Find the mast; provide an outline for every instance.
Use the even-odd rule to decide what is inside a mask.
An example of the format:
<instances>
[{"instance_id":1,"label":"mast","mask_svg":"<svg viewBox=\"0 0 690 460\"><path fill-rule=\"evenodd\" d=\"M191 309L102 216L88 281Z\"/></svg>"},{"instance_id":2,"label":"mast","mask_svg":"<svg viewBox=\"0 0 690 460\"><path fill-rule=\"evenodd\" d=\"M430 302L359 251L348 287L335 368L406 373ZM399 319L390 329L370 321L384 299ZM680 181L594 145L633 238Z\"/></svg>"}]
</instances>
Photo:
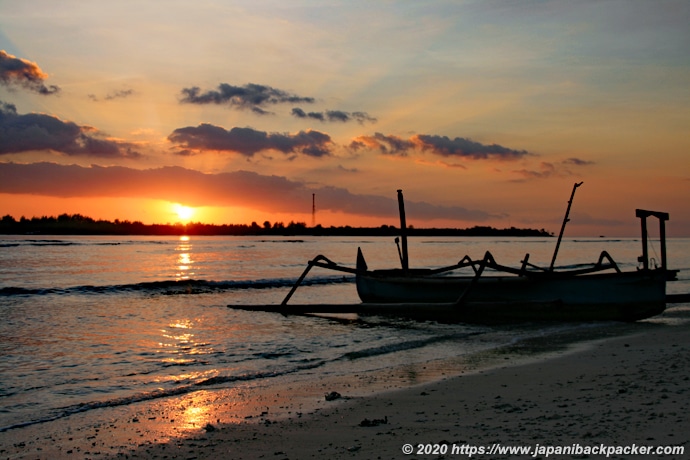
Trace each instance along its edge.
<instances>
[{"instance_id":1,"label":"mast","mask_svg":"<svg viewBox=\"0 0 690 460\"><path fill-rule=\"evenodd\" d=\"M576 190L584 182L578 182L580 183L575 183L573 188L564 218L552 259L549 269L549 271L553 271L555 262L561 241L564 233L565 227L569 219L568 217L574 197Z\"/></svg>"},{"instance_id":2,"label":"mast","mask_svg":"<svg viewBox=\"0 0 690 460\"><path fill-rule=\"evenodd\" d=\"M405 212L403 195L401 190L397 190L398 198L399 210L401 226L401 235L402 247L401 262L403 270L407 271L409 268L408 250L407 243L407 232Z\"/></svg>"}]
</instances>

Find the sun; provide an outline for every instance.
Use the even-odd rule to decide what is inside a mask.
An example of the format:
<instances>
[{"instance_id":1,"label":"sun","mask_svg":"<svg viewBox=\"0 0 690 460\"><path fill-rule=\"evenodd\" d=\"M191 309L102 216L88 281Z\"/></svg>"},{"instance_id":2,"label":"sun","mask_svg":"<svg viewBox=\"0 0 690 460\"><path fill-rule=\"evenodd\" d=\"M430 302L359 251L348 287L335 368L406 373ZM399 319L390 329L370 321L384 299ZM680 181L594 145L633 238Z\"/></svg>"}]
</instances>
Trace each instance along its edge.
<instances>
[{"instance_id":1,"label":"sun","mask_svg":"<svg viewBox=\"0 0 690 460\"><path fill-rule=\"evenodd\" d=\"M181 205L177 203L173 205L173 209L176 214L181 221L185 222L190 220L195 213L195 209L191 207Z\"/></svg>"}]
</instances>

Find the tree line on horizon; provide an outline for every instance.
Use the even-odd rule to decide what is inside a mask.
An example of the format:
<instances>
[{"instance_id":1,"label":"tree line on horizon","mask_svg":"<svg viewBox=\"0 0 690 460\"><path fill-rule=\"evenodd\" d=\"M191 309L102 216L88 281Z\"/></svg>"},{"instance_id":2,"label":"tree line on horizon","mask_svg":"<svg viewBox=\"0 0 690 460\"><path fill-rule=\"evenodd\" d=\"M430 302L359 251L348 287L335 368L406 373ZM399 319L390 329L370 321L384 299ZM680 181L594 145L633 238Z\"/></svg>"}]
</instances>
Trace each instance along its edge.
<instances>
[{"instance_id":1,"label":"tree line on horizon","mask_svg":"<svg viewBox=\"0 0 690 460\"><path fill-rule=\"evenodd\" d=\"M57 216L47 216L27 218L23 216L17 221L12 215L6 215L0 219L0 234L13 234L18 235L35 234L58 235L148 235L253 236L267 235L290 236L394 236L401 234L396 226L384 225L379 227L321 226L308 227L305 222L293 222L287 223L265 221L261 226L255 222L248 224L207 224L198 222L166 224L145 224L139 221L119 220L98 220L79 214L65 214ZM476 226L464 229L452 228L416 228L410 225L407 229L407 234L413 236L554 236L551 232L545 230L510 228L499 229L488 226Z\"/></svg>"}]
</instances>

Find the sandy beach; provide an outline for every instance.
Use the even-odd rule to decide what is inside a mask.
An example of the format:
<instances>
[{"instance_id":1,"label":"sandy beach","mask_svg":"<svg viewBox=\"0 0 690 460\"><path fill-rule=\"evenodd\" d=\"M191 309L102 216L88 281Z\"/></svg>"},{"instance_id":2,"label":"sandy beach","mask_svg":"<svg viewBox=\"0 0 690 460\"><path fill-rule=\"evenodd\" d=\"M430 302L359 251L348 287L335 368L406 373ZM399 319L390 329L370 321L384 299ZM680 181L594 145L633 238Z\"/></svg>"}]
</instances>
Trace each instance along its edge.
<instances>
[{"instance_id":1,"label":"sandy beach","mask_svg":"<svg viewBox=\"0 0 690 460\"><path fill-rule=\"evenodd\" d=\"M19 459L92 458L210 459L258 459L359 458L376 459L431 458L604 458L673 458L686 458L690 444L690 330L686 325L634 324L621 336L578 343L536 356L521 349L503 351L483 361L479 369L468 367L466 373L402 389L385 389L385 379L379 378L375 393L366 383L366 375L338 387L338 382L294 382L279 393L257 387L230 391L202 392L147 404L105 409L100 414L76 415L63 420L0 433L0 458ZM512 447L531 449L520 453L500 451ZM338 393L327 401L328 388ZM654 455L640 455L648 448L654 449ZM686 453L672 452L673 447L683 447ZM658 448L667 448L666 455L657 455Z\"/></svg>"}]
</instances>

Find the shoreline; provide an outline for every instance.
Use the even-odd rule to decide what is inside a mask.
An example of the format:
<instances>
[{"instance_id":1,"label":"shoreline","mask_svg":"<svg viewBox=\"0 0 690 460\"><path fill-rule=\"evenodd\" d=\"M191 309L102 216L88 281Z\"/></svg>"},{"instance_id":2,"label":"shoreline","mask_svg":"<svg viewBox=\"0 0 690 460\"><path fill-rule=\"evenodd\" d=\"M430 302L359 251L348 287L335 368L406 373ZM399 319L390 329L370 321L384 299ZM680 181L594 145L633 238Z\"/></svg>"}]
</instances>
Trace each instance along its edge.
<instances>
[{"instance_id":1,"label":"shoreline","mask_svg":"<svg viewBox=\"0 0 690 460\"><path fill-rule=\"evenodd\" d=\"M628 447L633 445L690 448L690 397L690 345L688 328L660 326L630 335L576 345L576 350L522 364L491 368L435 382L349 400L301 418L291 418L274 423L244 424L222 427L191 439L178 440L173 443L139 448L136 454L150 458L230 458L243 459L266 458L294 459L313 458L440 458L436 455L403 455L402 446L410 443L416 452L417 445L487 447L496 443L506 446L599 446ZM492 455L487 458L514 458L510 455ZM632 456L614 454L608 458L628 458ZM683 455L669 455L663 458L683 458Z\"/></svg>"},{"instance_id":2,"label":"shoreline","mask_svg":"<svg viewBox=\"0 0 690 460\"><path fill-rule=\"evenodd\" d=\"M400 449L404 443L416 444L477 445L493 441L509 445L571 443L662 442L690 447L690 435L681 434L682 426L690 426L688 388L690 379L690 330L686 324L632 323L576 333L544 340L533 339L471 357L462 357L453 363L431 361L420 367L356 375L346 382L340 377L311 382L308 375L265 382L242 384L230 389L211 389L145 403L101 409L55 421L0 433L0 458L120 458L124 456L143 458L307 458L328 455L333 458L405 458ZM343 397L327 402L324 396L334 390ZM638 438L627 428L636 422ZM434 458L438 456L414 455L407 458ZM605 419L598 411L608 406ZM657 400L653 405L644 402L650 398ZM633 397L646 399L636 404ZM372 426L359 426L367 420Z\"/></svg>"}]
</instances>

